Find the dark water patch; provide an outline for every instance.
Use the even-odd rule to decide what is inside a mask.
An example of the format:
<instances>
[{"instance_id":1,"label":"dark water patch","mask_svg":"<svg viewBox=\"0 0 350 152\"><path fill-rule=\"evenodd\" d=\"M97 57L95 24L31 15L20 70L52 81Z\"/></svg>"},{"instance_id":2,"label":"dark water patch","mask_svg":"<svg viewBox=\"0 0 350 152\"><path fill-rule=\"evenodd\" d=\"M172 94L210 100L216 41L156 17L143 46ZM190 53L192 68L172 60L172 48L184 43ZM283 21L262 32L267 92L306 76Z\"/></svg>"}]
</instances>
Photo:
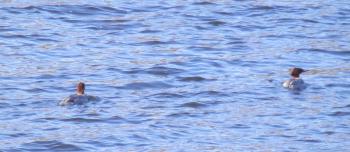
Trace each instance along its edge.
<instances>
[{"instance_id":1,"label":"dark water patch","mask_svg":"<svg viewBox=\"0 0 350 152\"><path fill-rule=\"evenodd\" d=\"M25 89L25 91L32 93L40 93L41 91L41 93L45 92L49 92L50 91L40 88L32 88L30 89Z\"/></svg>"},{"instance_id":2,"label":"dark water patch","mask_svg":"<svg viewBox=\"0 0 350 152\"><path fill-rule=\"evenodd\" d=\"M48 118L38 118L30 121L40 123L44 123L48 121L58 120L58 119L50 117L46 117Z\"/></svg>"},{"instance_id":3,"label":"dark water patch","mask_svg":"<svg viewBox=\"0 0 350 152\"><path fill-rule=\"evenodd\" d=\"M35 112L31 111L31 113L28 112L26 113L17 112L19 113L13 113L11 116L15 117L14 118L29 117L34 116L37 114Z\"/></svg>"},{"instance_id":4,"label":"dark water patch","mask_svg":"<svg viewBox=\"0 0 350 152\"><path fill-rule=\"evenodd\" d=\"M64 18L59 19L65 22L77 24L78 22L81 25L89 25L102 26L113 25L118 26L116 25L122 26L126 26L125 22L126 23L130 21L131 20L121 19L76 19Z\"/></svg>"},{"instance_id":5,"label":"dark water patch","mask_svg":"<svg viewBox=\"0 0 350 152\"><path fill-rule=\"evenodd\" d=\"M183 117L197 117L197 115L187 112L177 112L167 115L167 117L172 117L176 118Z\"/></svg>"},{"instance_id":6,"label":"dark water patch","mask_svg":"<svg viewBox=\"0 0 350 152\"><path fill-rule=\"evenodd\" d=\"M14 134L9 134L9 136L15 138L19 138L23 137L28 136L31 134L29 133L16 133Z\"/></svg>"},{"instance_id":7,"label":"dark water patch","mask_svg":"<svg viewBox=\"0 0 350 152\"><path fill-rule=\"evenodd\" d=\"M105 70L113 72L123 73L128 74L133 74L133 72L128 71L124 71L118 68L114 67L109 67L105 69ZM135 73L137 73L136 71Z\"/></svg>"},{"instance_id":8,"label":"dark water patch","mask_svg":"<svg viewBox=\"0 0 350 152\"><path fill-rule=\"evenodd\" d=\"M148 97L161 98L184 98L185 96L181 94L176 93L172 93L162 92L163 93L159 93L151 95Z\"/></svg>"},{"instance_id":9,"label":"dark water patch","mask_svg":"<svg viewBox=\"0 0 350 152\"><path fill-rule=\"evenodd\" d=\"M207 105L202 103L196 102L189 102L182 104L178 107L183 107L196 108L200 108L208 106Z\"/></svg>"},{"instance_id":10,"label":"dark water patch","mask_svg":"<svg viewBox=\"0 0 350 152\"><path fill-rule=\"evenodd\" d=\"M190 93L194 96L202 96L215 97L213 96L220 97L227 97L231 96L227 94L219 91L200 91L202 92L194 93Z\"/></svg>"},{"instance_id":11,"label":"dark water patch","mask_svg":"<svg viewBox=\"0 0 350 152\"><path fill-rule=\"evenodd\" d=\"M162 66L155 66L147 69L133 68L129 70L125 71L122 71L122 73L129 74L149 74L159 76L164 76L175 75L184 72L184 70L175 68L171 68Z\"/></svg>"},{"instance_id":12,"label":"dark water patch","mask_svg":"<svg viewBox=\"0 0 350 152\"><path fill-rule=\"evenodd\" d=\"M6 21L4 20L9 20L9 18L5 16L1 16L0 19ZM1 9L0 8L0 10L1 10ZM0 27L1 27L1 26L0 25Z\"/></svg>"},{"instance_id":13,"label":"dark water patch","mask_svg":"<svg viewBox=\"0 0 350 152\"><path fill-rule=\"evenodd\" d=\"M6 34L8 35L0 35L1 38L10 39L27 39L31 37L30 35L26 35L14 34L10 34L12 35Z\"/></svg>"},{"instance_id":14,"label":"dark water patch","mask_svg":"<svg viewBox=\"0 0 350 152\"><path fill-rule=\"evenodd\" d=\"M46 117L44 118L39 118L42 120L46 120L50 121L55 120L59 120L59 119L51 117Z\"/></svg>"},{"instance_id":15,"label":"dark water patch","mask_svg":"<svg viewBox=\"0 0 350 152\"><path fill-rule=\"evenodd\" d=\"M57 131L63 128L53 127L49 127L51 128L46 128L42 130L45 131Z\"/></svg>"},{"instance_id":16,"label":"dark water patch","mask_svg":"<svg viewBox=\"0 0 350 152\"><path fill-rule=\"evenodd\" d=\"M325 87L333 87L346 88L350 88L350 84L343 84L337 83L339 84L332 83L334 84L326 84Z\"/></svg>"},{"instance_id":17,"label":"dark water patch","mask_svg":"<svg viewBox=\"0 0 350 152\"><path fill-rule=\"evenodd\" d=\"M321 143L322 141L321 140L313 139L303 139L299 140L294 140L296 141L310 143Z\"/></svg>"},{"instance_id":18,"label":"dark water patch","mask_svg":"<svg viewBox=\"0 0 350 152\"><path fill-rule=\"evenodd\" d=\"M263 114L259 115L261 114L257 115L255 116L257 117L279 117L284 116L286 115L281 113L277 113L275 114Z\"/></svg>"},{"instance_id":19,"label":"dark water patch","mask_svg":"<svg viewBox=\"0 0 350 152\"><path fill-rule=\"evenodd\" d=\"M311 19L306 19L290 18L278 18L280 19L276 19L270 20L279 24L283 23L284 24L293 25L297 25L300 23L298 22L303 23L309 23L318 24L321 22ZM327 23L322 23L325 24Z\"/></svg>"},{"instance_id":20,"label":"dark water patch","mask_svg":"<svg viewBox=\"0 0 350 152\"><path fill-rule=\"evenodd\" d=\"M278 34L276 35L265 35L262 37L267 38L274 38L278 39L285 38L291 38L306 39L311 39L314 37L306 35L290 34Z\"/></svg>"},{"instance_id":21,"label":"dark water patch","mask_svg":"<svg viewBox=\"0 0 350 152\"><path fill-rule=\"evenodd\" d=\"M190 127L185 125L175 124L162 124L162 127L165 126L176 129L180 129L180 128L184 130L180 131L181 132L189 132L185 130L190 128Z\"/></svg>"},{"instance_id":22,"label":"dark water patch","mask_svg":"<svg viewBox=\"0 0 350 152\"><path fill-rule=\"evenodd\" d=\"M177 78L181 81L186 82L199 82L207 80L211 80L209 79L207 79L200 76L192 76L190 77L181 77Z\"/></svg>"},{"instance_id":23,"label":"dark water patch","mask_svg":"<svg viewBox=\"0 0 350 152\"><path fill-rule=\"evenodd\" d=\"M159 33L163 31L158 30L153 30L147 29L145 30L140 31L140 33Z\"/></svg>"},{"instance_id":24,"label":"dark water patch","mask_svg":"<svg viewBox=\"0 0 350 152\"><path fill-rule=\"evenodd\" d=\"M49 74L44 74L40 75L26 78L29 79L35 79L39 81L37 82L44 82L45 80L56 79L70 79L71 77L71 76L64 74L57 75Z\"/></svg>"},{"instance_id":25,"label":"dark water patch","mask_svg":"<svg viewBox=\"0 0 350 152\"><path fill-rule=\"evenodd\" d=\"M98 113L93 112L95 113L88 113L83 115L83 116L94 117L100 116L100 114Z\"/></svg>"},{"instance_id":26,"label":"dark water patch","mask_svg":"<svg viewBox=\"0 0 350 152\"><path fill-rule=\"evenodd\" d=\"M235 15L231 12L221 11L215 11L214 13L221 15L231 16Z\"/></svg>"},{"instance_id":27,"label":"dark water patch","mask_svg":"<svg viewBox=\"0 0 350 152\"><path fill-rule=\"evenodd\" d=\"M350 23L341 23L341 25L348 26L350 25Z\"/></svg>"},{"instance_id":28,"label":"dark water patch","mask_svg":"<svg viewBox=\"0 0 350 152\"><path fill-rule=\"evenodd\" d=\"M307 9L299 8L294 8L287 6L276 5L272 6L262 5L255 5L249 8L250 11L256 13L254 12L259 12L258 16L263 16L273 13L279 13L283 12L288 13L297 13L305 11Z\"/></svg>"},{"instance_id":29,"label":"dark water patch","mask_svg":"<svg viewBox=\"0 0 350 152\"><path fill-rule=\"evenodd\" d=\"M274 128L286 128L286 126L282 125L272 124L268 124L268 123L264 125Z\"/></svg>"},{"instance_id":30,"label":"dark water patch","mask_svg":"<svg viewBox=\"0 0 350 152\"><path fill-rule=\"evenodd\" d=\"M267 34L269 35L265 35L260 38L276 39L285 38L288 37L286 35L274 34Z\"/></svg>"},{"instance_id":31,"label":"dark water patch","mask_svg":"<svg viewBox=\"0 0 350 152\"><path fill-rule=\"evenodd\" d=\"M211 21L207 23L214 26L220 26L226 24L227 24L227 23L223 21L215 20L216 21Z\"/></svg>"},{"instance_id":32,"label":"dark water patch","mask_svg":"<svg viewBox=\"0 0 350 152\"><path fill-rule=\"evenodd\" d=\"M104 15L110 15L114 14L115 15L119 14L123 14L127 13L127 11L121 10L114 8L106 6L102 6L84 5L46 5L44 6L40 6L36 8L40 10L41 11L43 11L58 15L68 14L72 15L85 16Z\"/></svg>"},{"instance_id":33,"label":"dark water patch","mask_svg":"<svg viewBox=\"0 0 350 152\"><path fill-rule=\"evenodd\" d=\"M167 6L166 9L174 9L176 13L180 13L182 11L176 11L179 10L187 8L186 7L186 5L182 5L178 4L180 5L171 6Z\"/></svg>"},{"instance_id":34,"label":"dark water patch","mask_svg":"<svg viewBox=\"0 0 350 152\"><path fill-rule=\"evenodd\" d=\"M6 108L10 107L10 104L2 102L0 102L0 109Z\"/></svg>"},{"instance_id":35,"label":"dark water patch","mask_svg":"<svg viewBox=\"0 0 350 152\"><path fill-rule=\"evenodd\" d=\"M119 19L115 18L117 19L103 19L95 20L97 19L93 20L89 19L91 20L85 20L82 22L86 23L101 24L116 24L125 23L130 21L132 20L124 19Z\"/></svg>"},{"instance_id":36,"label":"dark water patch","mask_svg":"<svg viewBox=\"0 0 350 152\"><path fill-rule=\"evenodd\" d=\"M85 150L75 145L71 144L67 144L59 141L53 140L51 141L36 141L25 144L22 145L23 148L20 148L20 150L29 151L81 151Z\"/></svg>"},{"instance_id":37,"label":"dark water patch","mask_svg":"<svg viewBox=\"0 0 350 152\"><path fill-rule=\"evenodd\" d=\"M142 107L142 109L163 109L167 107L164 106L145 106L147 107Z\"/></svg>"},{"instance_id":38,"label":"dark water patch","mask_svg":"<svg viewBox=\"0 0 350 152\"><path fill-rule=\"evenodd\" d=\"M255 6L254 6L248 9L253 10L263 10L263 11L276 9L281 7L271 6L257 5Z\"/></svg>"},{"instance_id":39,"label":"dark water patch","mask_svg":"<svg viewBox=\"0 0 350 152\"><path fill-rule=\"evenodd\" d=\"M164 82L156 81L152 82L137 82L129 83L121 87L116 87L120 89L135 90L152 89L170 88L174 87L175 86L168 84Z\"/></svg>"},{"instance_id":40,"label":"dark water patch","mask_svg":"<svg viewBox=\"0 0 350 152\"><path fill-rule=\"evenodd\" d=\"M253 97L256 99L264 101L277 101L281 99L278 97ZM273 87L267 87L270 88L275 88Z\"/></svg>"},{"instance_id":41,"label":"dark water patch","mask_svg":"<svg viewBox=\"0 0 350 152\"><path fill-rule=\"evenodd\" d=\"M145 73L145 71L144 73L145 69L135 68L130 68L127 70L123 70L119 69L112 67L114 68L108 68L108 70L116 71L126 74L140 74Z\"/></svg>"},{"instance_id":42,"label":"dark water patch","mask_svg":"<svg viewBox=\"0 0 350 152\"><path fill-rule=\"evenodd\" d=\"M28 6L24 7L9 7L1 8L0 10L5 10L10 13L13 14L31 13L40 13L40 11L37 7L33 6Z\"/></svg>"},{"instance_id":43,"label":"dark water patch","mask_svg":"<svg viewBox=\"0 0 350 152\"><path fill-rule=\"evenodd\" d=\"M294 18L280 18L276 19L272 19L270 20L271 22L282 23L290 24L294 23L298 21L298 19Z\"/></svg>"},{"instance_id":44,"label":"dark water patch","mask_svg":"<svg viewBox=\"0 0 350 152\"><path fill-rule=\"evenodd\" d=\"M242 40L233 40L225 44L229 45L233 45L237 46L233 48L236 49L238 48L241 49L248 46L242 45L247 43Z\"/></svg>"},{"instance_id":45,"label":"dark water patch","mask_svg":"<svg viewBox=\"0 0 350 152\"><path fill-rule=\"evenodd\" d=\"M316 49L312 48L310 49L299 49L296 51L302 51L309 52L313 53L311 52L318 53L322 53L336 55L350 55L350 51L336 51L321 49Z\"/></svg>"},{"instance_id":46,"label":"dark water patch","mask_svg":"<svg viewBox=\"0 0 350 152\"><path fill-rule=\"evenodd\" d=\"M197 2L191 3L194 5L213 5L217 4L212 2L206 1L202 1L204 2Z\"/></svg>"},{"instance_id":47,"label":"dark water patch","mask_svg":"<svg viewBox=\"0 0 350 152\"><path fill-rule=\"evenodd\" d=\"M230 27L237 29L238 29L242 31L250 31L265 30L273 27L268 26L256 25L255 25L234 25Z\"/></svg>"},{"instance_id":48,"label":"dark water patch","mask_svg":"<svg viewBox=\"0 0 350 152\"><path fill-rule=\"evenodd\" d=\"M53 39L47 38L35 38L35 41L44 42L59 42L61 41Z\"/></svg>"},{"instance_id":49,"label":"dark water patch","mask_svg":"<svg viewBox=\"0 0 350 152\"><path fill-rule=\"evenodd\" d=\"M129 144L123 143L123 140L120 139L114 136L110 135L107 136L102 138L100 138L96 140L89 139L89 140L82 142L78 142L81 143L90 145L94 145L98 147L104 147L102 148L110 147L119 146L117 147L121 146L125 146Z\"/></svg>"},{"instance_id":50,"label":"dark water patch","mask_svg":"<svg viewBox=\"0 0 350 152\"><path fill-rule=\"evenodd\" d=\"M136 134L134 134L129 137L129 138L133 139L137 141L149 141L149 139L144 136L138 135ZM144 145L144 144L143 143L143 145Z\"/></svg>"},{"instance_id":51,"label":"dark water patch","mask_svg":"<svg viewBox=\"0 0 350 152\"><path fill-rule=\"evenodd\" d=\"M188 49L196 51L210 51L215 52L213 51L218 51L218 48L215 48L215 46L191 46L189 47L188 48Z\"/></svg>"},{"instance_id":52,"label":"dark water patch","mask_svg":"<svg viewBox=\"0 0 350 152\"><path fill-rule=\"evenodd\" d=\"M133 45L138 46L142 46L147 45L151 46L154 45L158 46L160 45L164 45L177 44L177 42L172 40L167 41L163 40L145 40L147 41L141 40L141 42L134 43ZM153 57L153 54L152 55Z\"/></svg>"},{"instance_id":53,"label":"dark water patch","mask_svg":"<svg viewBox=\"0 0 350 152\"><path fill-rule=\"evenodd\" d=\"M103 121L102 119L86 118L69 118L65 119L58 119L64 122L68 122L81 123L90 123L103 122Z\"/></svg>"},{"instance_id":54,"label":"dark water patch","mask_svg":"<svg viewBox=\"0 0 350 152\"><path fill-rule=\"evenodd\" d=\"M7 13L12 14L16 14L16 15L24 13L22 11L16 10L13 8L2 8L3 11L4 9Z\"/></svg>"},{"instance_id":55,"label":"dark water patch","mask_svg":"<svg viewBox=\"0 0 350 152\"><path fill-rule=\"evenodd\" d=\"M146 73L154 75L163 76L173 75L178 74L184 72L184 70L175 68L172 68L160 66L156 66L145 70Z\"/></svg>"},{"instance_id":56,"label":"dark water patch","mask_svg":"<svg viewBox=\"0 0 350 152\"><path fill-rule=\"evenodd\" d=\"M306 23L320 23L320 22L315 20L309 19L302 19L300 20Z\"/></svg>"},{"instance_id":57,"label":"dark water patch","mask_svg":"<svg viewBox=\"0 0 350 152\"><path fill-rule=\"evenodd\" d=\"M195 29L200 30L206 30L210 29L204 26L196 25L198 26L194 26Z\"/></svg>"},{"instance_id":58,"label":"dark water patch","mask_svg":"<svg viewBox=\"0 0 350 152\"><path fill-rule=\"evenodd\" d=\"M132 27L134 26L122 25L97 25L91 26L91 25L84 28L90 30L94 30L109 31L122 30L126 30L124 29ZM111 34L114 35L116 34Z\"/></svg>"},{"instance_id":59,"label":"dark water patch","mask_svg":"<svg viewBox=\"0 0 350 152\"><path fill-rule=\"evenodd\" d=\"M106 119L108 120L124 120L124 118L116 115L114 116L113 116L109 118Z\"/></svg>"},{"instance_id":60,"label":"dark water patch","mask_svg":"<svg viewBox=\"0 0 350 152\"><path fill-rule=\"evenodd\" d=\"M322 133L322 134L331 135L335 134L337 132L331 131L325 131L323 132Z\"/></svg>"},{"instance_id":61,"label":"dark water patch","mask_svg":"<svg viewBox=\"0 0 350 152\"><path fill-rule=\"evenodd\" d=\"M12 106L16 107L26 107L29 105L26 103L16 103L16 104ZM15 114L17 115L13 115L16 116L21 116L21 114ZM29 100L29 98L25 99L22 100ZM29 114L27 115L33 115L31 114L33 113Z\"/></svg>"},{"instance_id":62,"label":"dark water patch","mask_svg":"<svg viewBox=\"0 0 350 152\"><path fill-rule=\"evenodd\" d=\"M63 119L59 118L41 118L45 120L51 120L49 121L56 120L65 122L82 123L119 123L125 120L125 119L119 116L111 116L113 117L101 118L84 118L80 117L70 118Z\"/></svg>"},{"instance_id":63,"label":"dark water patch","mask_svg":"<svg viewBox=\"0 0 350 152\"><path fill-rule=\"evenodd\" d=\"M234 125L229 127L229 128L236 129L247 129L252 128L244 124L234 124Z\"/></svg>"},{"instance_id":64,"label":"dark water patch","mask_svg":"<svg viewBox=\"0 0 350 152\"><path fill-rule=\"evenodd\" d=\"M74 19L70 19L63 17L58 17L60 18L56 18L54 19L58 19L68 23L85 23L89 21L83 20L79 19L81 20Z\"/></svg>"},{"instance_id":65,"label":"dark water patch","mask_svg":"<svg viewBox=\"0 0 350 152\"><path fill-rule=\"evenodd\" d=\"M16 28L14 28L10 26L1 26L0 24L0 32L9 32L20 31L24 31L24 30ZM0 34L0 37L3 37L3 33L1 36Z\"/></svg>"},{"instance_id":66,"label":"dark water patch","mask_svg":"<svg viewBox=\"0 0 350 152\"><path fill-rule=\"evenodd\" d=\"M350 104L348 105L347 105L339 107L333 107L336 108L350 108Z\"/></svg>"},{"instance_id":67,"label":"dark water patch","mask_svg":"<svg viewBox=\"0 0 350 152\"><path fill-rule=\"evenodd\" d=\"M171 44L171 42L162 41L158 40L149 40L151 41L146 41L138 43L136 44L141 45L158 45L167 44Z\"/></svg>"},{"instance_id":68,"label":"dark water patch","mask_svg":"<svg viewBox=\"0 0 350 152\"><path fill-rule=\"evenodd\" d=\"M7 39L23 39L30 40L36 42L60 42L60 41L53 38L50 38L50 36L34 34L25 35L15 34L7 34L5 35L0 35L0 37ZM27 45L30 46L32 45Z\"/></svg>"},{"instance_id":69,"label":"dark water patch","mask_svg":"<svg viewBox=\"0 0 350 152\"><path fill-rule=\"evenodd\" d=\"M345 116L349 116L350 114L350 112L336 111L338 112L335 112L331 114L329 114L329 116L333 116L337 117L340 116L338 117Z\"/></svg>"}]
</instances>

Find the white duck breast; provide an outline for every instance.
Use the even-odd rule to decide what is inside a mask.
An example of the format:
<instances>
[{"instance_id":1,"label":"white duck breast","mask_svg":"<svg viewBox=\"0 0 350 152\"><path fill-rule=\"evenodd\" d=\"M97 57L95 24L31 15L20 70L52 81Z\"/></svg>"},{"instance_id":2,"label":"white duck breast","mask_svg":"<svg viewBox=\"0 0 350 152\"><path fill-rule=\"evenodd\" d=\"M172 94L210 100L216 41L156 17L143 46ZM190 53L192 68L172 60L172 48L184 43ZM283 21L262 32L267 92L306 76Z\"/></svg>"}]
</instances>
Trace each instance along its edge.
<instances>
[{"instance_id":1,"label":"white duck breast","mask_svg":"<svg viewBox=\"0 0 350 152\"><path fill-rule=\"evenodd\" d=\"M96 100L97 98L93 96L85 95L79 95L73 94L75 95L71 95L60 102L59 105L63 105L78 104L82 104L92 100Z\"/></svg>"},{"instance_id":2,"label":"white duck breast","mask_svg":"<svg viewBox=\"0 0 350 152\"><path fill-rule=\"evenodd\" d=\"M283 83L283 87L285 87L291 89L304 89L306 87L304 81L301 79L292 79L288 80Z\"/></svg>"}]
</instances>

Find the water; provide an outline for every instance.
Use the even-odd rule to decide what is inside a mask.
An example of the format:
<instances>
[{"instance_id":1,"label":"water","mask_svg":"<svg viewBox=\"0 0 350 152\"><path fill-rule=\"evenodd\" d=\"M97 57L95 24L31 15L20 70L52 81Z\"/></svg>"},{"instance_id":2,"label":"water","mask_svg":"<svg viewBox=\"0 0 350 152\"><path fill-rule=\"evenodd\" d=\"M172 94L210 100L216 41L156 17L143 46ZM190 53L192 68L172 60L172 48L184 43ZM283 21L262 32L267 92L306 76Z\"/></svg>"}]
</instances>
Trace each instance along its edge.
<instances>
[{"instance_id":1,"label":"water","mask_svg":"<svg viewBox=\"0 0 350 152\"><path fill-rule=\"evenodd\" d=\"M350 43L350 2L346 0L240 1L223 0L211 1L177 1L173 0L131 1L55 1L1 0L0 5L0 140L0 151L156 151L350 151L350 89ZM101 101L78 106L62 107L56 105L60 100L74 92L75 84L83 80L87 85L87 93L101 97ZM288 68L295 66L302 67L312 71L302 76L310 86L302 92L291 92L281 87L282 82L288 78Z\"/></svg>"}]
</instances>

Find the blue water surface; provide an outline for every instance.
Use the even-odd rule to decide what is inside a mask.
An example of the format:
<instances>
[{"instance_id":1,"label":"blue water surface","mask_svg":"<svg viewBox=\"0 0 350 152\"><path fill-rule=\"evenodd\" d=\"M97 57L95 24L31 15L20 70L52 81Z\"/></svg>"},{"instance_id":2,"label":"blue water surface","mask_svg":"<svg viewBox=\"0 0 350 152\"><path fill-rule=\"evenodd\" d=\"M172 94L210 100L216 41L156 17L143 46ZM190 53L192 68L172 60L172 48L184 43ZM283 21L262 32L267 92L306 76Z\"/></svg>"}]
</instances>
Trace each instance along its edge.
<instances>
[{"instance_id":1,"label":"blue water surface","mask_svg":"<svg viewBox=\"0 0 350 152\"><path fill-rule=\"evenodd\" d=\"M150 151L154 152L173 151L199 152L210 151L324 151L339 152L350 151L350 0L283 0L279 1L227 0L106 0L102 1L86 0L69 1L65 0L0 0L0 151L8 152L29 151ZM75 86L80 80L86 83L86 93L100 97L101 101L74 106L57 106L58 102L74 92ZM282 87L282 82L289 78L288 68L296 66L311 70L301 76L309 86L305 90L296 92L287 90Z\"/></svg>"}]
</instances>

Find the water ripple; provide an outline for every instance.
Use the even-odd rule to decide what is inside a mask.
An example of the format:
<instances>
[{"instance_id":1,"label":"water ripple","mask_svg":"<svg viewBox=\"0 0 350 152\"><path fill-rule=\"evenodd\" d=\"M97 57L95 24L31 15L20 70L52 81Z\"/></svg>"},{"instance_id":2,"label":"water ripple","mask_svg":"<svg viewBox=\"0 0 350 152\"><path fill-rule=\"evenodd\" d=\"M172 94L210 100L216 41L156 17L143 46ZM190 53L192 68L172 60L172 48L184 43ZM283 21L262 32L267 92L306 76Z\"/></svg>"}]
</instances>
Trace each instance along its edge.
<instances>
[{"instance_id":1,"label":"water ripple","mask_svg":"<svg viewBox=\"0 0 350 152\"><path fill-rule=\"evenodd\" d=\"M197 102L187 102L189 103L185 103L181 105L180 106L180 107L184 107L197 108L205 107L207 105Z\"/></svg>"},{"instance_id":2,"label":"water ripple","mask_svg":"<svg viewBox=\"0 0 350 152\"><path fill-rule=\"evenodd\" d=\"M336 112L335 112L331 114L328 115L331 116L336 116L334 117L341 116L346 116L350 115L350 112L338 111Z\"/></svg>"},{"instance_id":3,"label":"water ripple","mask_svg":"<svg viewBox=\"0 0 350 152\"><path fill-rule=\"evenodd\" d=\"M81 151L85 149L79 148L79 147L72 144L68 144L57 141L53 140L55 141L36 141L22 145L23 148L22 148L18 150L31 151L52 151L50 150L57 151Z\"/></svg>"},{"instance_id":4,"label":"water ripple","mask_svg":"<svg viewBox=\"0 0 350 152\"><path fill-rule=\"evenodd\" d=\"M162 89L169 88L173 87L175 86L162 82L156 81L154 82L135 82L129 83L121 87L117 87L120 89L139 90L142 89L159 89L164 88Z\"/></svg>"}]
</instances>

